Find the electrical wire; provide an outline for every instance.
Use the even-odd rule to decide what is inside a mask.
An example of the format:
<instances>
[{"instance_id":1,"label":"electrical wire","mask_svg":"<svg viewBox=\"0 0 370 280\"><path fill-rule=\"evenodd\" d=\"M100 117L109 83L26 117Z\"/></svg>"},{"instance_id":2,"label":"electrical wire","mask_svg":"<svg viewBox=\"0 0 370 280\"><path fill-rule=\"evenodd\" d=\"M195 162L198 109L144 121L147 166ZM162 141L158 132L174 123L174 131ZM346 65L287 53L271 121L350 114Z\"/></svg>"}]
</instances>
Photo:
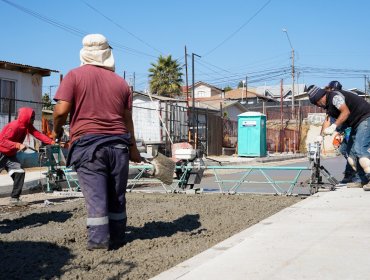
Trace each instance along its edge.
<instances>
[{"instance_id":1,"label":"electrical wire","mask_svg":"<svg viewBox=\"0 0 370 280\"><path fill-rule=\"evenodd\" d=\"M19 10L36 18L53 26L61 29L73 35L78 37L82 37L87 34L90 33L74 27L69 25L67 25L52 18L48 17L17 4L10 2L12 1L6 0L0 0L3 2ZM152 57L156 57L156 56L145 53L132 48L128 47L116 42L110 40L110 43L112 46L122 50L124 50L131 54L137 54Z\"/></svg>"},{"instance_id":2,"label":"electrical wire","mask_svg":"<svg viewBox=\"0 0 370 280\"><path fill-rule=\"evenodd\" d=\"M115 25L122 30L126 32L133 37L150 48L161 54L162 54L162 52L142 39L136 35L125 28L121 25L117 23L112 19L104 14L96 8L94 7L90 4L83 0L80 1L84 3L84 4L97 13L113 24Z\"/></svg>"},{"instance_id":3,"label":"electrical wire","mask_svg":"<svg viewBox=\"0 0 370 280\"><path fill-rule=\"evenodd\" d=\"M241 26L228 36L220 43L213 48L209 51L202 55L202 57L204 57L212 53L213 52L229 40L233 37L242 29L254 19L263 9L269 5L272 0L268 0L258 11L254 14L244 23Z\"/></svg>"}]
</instances>

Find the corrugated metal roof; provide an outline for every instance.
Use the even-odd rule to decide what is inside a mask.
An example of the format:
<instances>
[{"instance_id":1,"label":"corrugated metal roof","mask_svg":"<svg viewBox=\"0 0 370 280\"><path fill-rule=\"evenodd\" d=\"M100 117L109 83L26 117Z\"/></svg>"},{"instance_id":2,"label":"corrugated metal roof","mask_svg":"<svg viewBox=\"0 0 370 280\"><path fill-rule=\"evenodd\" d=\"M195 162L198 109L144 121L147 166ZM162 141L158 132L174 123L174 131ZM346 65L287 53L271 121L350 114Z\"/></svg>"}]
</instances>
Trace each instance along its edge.
<instances>
[{"instance_id":1,"label":"corrugated metal roof","mask_svg":"<svg viewBox=\"0 0 370 280\"><path fill-rule=\"evenodd\" d=\"M58 73L59 73L59 71L45 68L37 67L29 65L22 64L10 62L8 61L1 61L0 59L0 69L4 69L12 71L16 71L25 73L34 74L39 74L42 76L50 76L51 72Z\"/></svg>"}]
</instances>

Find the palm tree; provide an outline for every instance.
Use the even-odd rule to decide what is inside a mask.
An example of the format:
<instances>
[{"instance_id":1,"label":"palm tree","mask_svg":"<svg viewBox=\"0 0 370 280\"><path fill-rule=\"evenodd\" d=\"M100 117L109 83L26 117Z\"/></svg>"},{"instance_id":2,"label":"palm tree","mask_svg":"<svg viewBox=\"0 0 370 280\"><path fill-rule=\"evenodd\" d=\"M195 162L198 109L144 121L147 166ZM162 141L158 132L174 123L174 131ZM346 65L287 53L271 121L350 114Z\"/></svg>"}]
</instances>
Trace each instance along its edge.
<instances>
[{"instance_id":1,"label":"palm tree","mask_svg":"<svg viewBox=\"0 0 370 280\"><path fill-rule=\"evenodd\" d=\"M151 92L158 95L170 97L174 97L181 94L182 73L181 72L182 68L180 66L177 61L172 59L171 55L165 56L160 55L158 59L157 63L151 63L152 67L149 69L150 87Z\"/></svg>"}]
</instances>

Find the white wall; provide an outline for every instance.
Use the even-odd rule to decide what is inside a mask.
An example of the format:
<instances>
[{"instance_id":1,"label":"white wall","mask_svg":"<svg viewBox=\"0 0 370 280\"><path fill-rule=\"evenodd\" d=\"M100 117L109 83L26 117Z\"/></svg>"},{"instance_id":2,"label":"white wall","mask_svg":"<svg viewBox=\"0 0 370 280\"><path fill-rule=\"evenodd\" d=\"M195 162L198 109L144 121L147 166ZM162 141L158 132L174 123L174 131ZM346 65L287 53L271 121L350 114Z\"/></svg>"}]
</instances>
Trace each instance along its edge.
<instances>
[{"instance_id":1,"label":"white wall","mask_svg":"<svg viewBox=\"0 0 370 280\"><path fill-rule=\"evenodd\" d=\"M42 101L42 76L38 74L31 75L33 74L24 73L2 69L0 69L0 78L6 80L15 81L15 98L21 100L40 102ZM36 114L36 120L41 120L41 112L42 108L41 104L30 103L24 102L16 102L16 112L19 107L30 107L34 109ZM4 115L0 114L0 130L8 121L8 115ZM40 130L40 125L35 121L35 127ZM14 116L11 118L14 119Z\"/></svg>"},{"instance_id":2,"label":"white wall","mask_svg":"<svg viewBox=\"0 0 370 280\"><path fill-rule=\"evenodd\" d=\"M160 121L156 109L158 110L160 105L159 101L152 101L154 102L149 101L145 98L135 97L133 101L133 118L135 133L135 139L143 139L146 144L155 143L161 143L161 132Z\"/></svg>"},{"instance_id":3,"label":"white wall","mask_svg":"<svg viewBox=\"0 0 370 280\"><path fill-rule=\"evenodd\" d=\"M42 76L38 74L30 75L32 74L23 73L15 71L11 71L2 69L0 69L0 78L15 81L16 83L16 99L28 100L33 101L41 102L42 98Z\"/></svg>"},{"instance_id":4,"label":"white wall","mask_svg":"<svg viewBox=\"0 0 370 280\"><path fill-rule=\"evenodd\" d=\"M195 86L194 93L194 97L197 98L204 98L211 97L211 88L204 85L200 85L196 87Z\"/></svg>"}]
</instances>

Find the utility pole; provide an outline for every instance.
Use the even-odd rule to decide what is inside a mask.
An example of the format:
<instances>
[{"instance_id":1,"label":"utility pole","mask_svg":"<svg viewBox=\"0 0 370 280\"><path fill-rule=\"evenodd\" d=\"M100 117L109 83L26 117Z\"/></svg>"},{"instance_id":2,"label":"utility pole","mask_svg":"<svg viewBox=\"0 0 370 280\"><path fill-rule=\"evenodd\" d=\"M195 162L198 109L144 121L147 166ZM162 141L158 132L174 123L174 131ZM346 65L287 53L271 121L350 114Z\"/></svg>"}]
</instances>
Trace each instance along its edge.
<instances>
[{"instance_id":1,"label":"utility pole","mask_svg":"<svg viewBox=\"0 0 370 280\"><path fill-rule=\"evenodd\" d=\"M49 98L51 101L51 95L52 87L50 84L49 89ZM365 75L365 77L366 77L366 76Z\"/></svg>"},{"instance_id":2,"label":"utility pole","mask_svg":"<svg viewBox=\"0 0 370 280\"><path fill-rule=\"evenodd\" d=\"M195 127L195 87L194 89L195 83L195 72L194 61L194 57L196 56L200 58L202 57L194 53L192 53L192 123L194 142L195 148L197 148L197 141L194 129Z\"/></svg>"},{"instance_id":3,"label":"utility pole","mask_svg":"<svg viewBox=\"0 0 370 280\"><path fill-rule=\"evenodd\" d=\"M281 147L280 145L280 151L283 152L283 120L283 79L281 79L280 88L280 114L281 124L279 138Z\"/></svg>"},{"instance_id":4,"label":"utility pole","mask_svg":"<svg viewBox=\"0 0 370 280\"><path fill-rule=\"evenodd\" d=\"M281 132L283 129L283 79L281 79L280 88L280 114L281 116L280 115L281 123Z\"/></svg>"},{"instance_id":5,"label":"utility pole","mask_svg":"<svg viewBox=\"0 0 370 280\"><path fill-rule=\"evenodd\" d=\"M244 94L244 89L246 81L244 79L242 82L242 87L241 100L241 104L244 104L243 96Z\"/></svg>"},{"instance_id":6,"label":"utility pole","mask_svg":"<svg viewBox=\"0 0 370 280\"><path fill-rule=\"evenodd\" d=\"M188 58L187 49L185 45L185 65L186 81L186 92L187 108L189 108L189 98L188 81L188 69L187 56Z\"/></svg>"},{"instance_id":7,"label":"utility pole","mask_svg":"<svg viewBox=\"0 0 370 280\"><path fill-rule=\"evenodd\" d=\"M133 72L133 91L135 91L135 72Z\"/></svg>"},{"instance_id":8,"label":"utility pole","mask_svg":"<svg viewBox=\"0 0 370 280\"><path fill-rule=\"evenodd\" d=\"M190 126L189 109L189 97L188 80L188 66L187 59L188 55L187 54L187 49L185 45L185 65L186 83L186 104L187 110L188 128L188 141L189 143L191 139L190 132Z\"/></svg>"},{"instance_id":9,"label":"utility pole","mask_svg":"<svg viewBox=\"0 0 370 280\"><path fill-rule=\"evenodd\" d=\"M368 76L364 75L364 85L365 87L364 86L365 89L364 91L366 96L367 93L367 86L368 88L367 81L367 77Z\"/></svg>"},{"instance_id":10,"label":"utility pole","mask_svg":"<svg viewBox=\"0 0 370 280\"><path fill-rule=\"evenodd\" d=\"M295 55L294 49L291 43L288 33L287 29L283 29L282 31L286 34L288 40L291 48L291 56L292 62L291 66L292 84L292 98L291 96L292 104L292 118L293 120L295 116L294 111L295 113L294 93L295 95L295 76L294 59L294 53Z\"/></svg>"},{"instance_id":11,"label":"utility pole","mask_svg":"<svg viewBox=\"0 0 370 280\"><path fill-rule=\"evenodd\" d=\"M247 75L245 80L246 94L246 107L248 110L248 79Z\"/></svg>"}]
</instances>

